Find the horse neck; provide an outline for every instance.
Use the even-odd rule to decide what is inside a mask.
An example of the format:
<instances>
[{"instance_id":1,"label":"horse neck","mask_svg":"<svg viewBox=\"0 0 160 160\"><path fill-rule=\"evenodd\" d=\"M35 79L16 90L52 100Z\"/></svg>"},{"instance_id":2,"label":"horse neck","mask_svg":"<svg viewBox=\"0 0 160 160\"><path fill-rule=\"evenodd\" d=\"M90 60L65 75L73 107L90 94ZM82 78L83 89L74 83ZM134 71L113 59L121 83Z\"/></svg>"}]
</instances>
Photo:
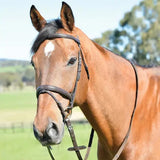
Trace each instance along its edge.
<instances>
[{"instance_id":1,"label":"horse neck","mask_svg":"<svg viewBox=\"0 0 160 160\"><path fill-rule=\"evenodd\" d=\"M88 82L88 86L86 102L82 105L80 107L83 112L88 120L96 131L99 138L103 141L104 145L110 146L112 149L116 146L118 147L125 135L127 131L129 124L132 111L134 106L135 94L135 90L136 84L134 71L130 63L124 59L116 55L109 51L104 49L88 39L88 37L82 34L84 36L79 36L80 38L82 50L86 60L89 70L90 78Z\"/></svg>"}]
</instances>

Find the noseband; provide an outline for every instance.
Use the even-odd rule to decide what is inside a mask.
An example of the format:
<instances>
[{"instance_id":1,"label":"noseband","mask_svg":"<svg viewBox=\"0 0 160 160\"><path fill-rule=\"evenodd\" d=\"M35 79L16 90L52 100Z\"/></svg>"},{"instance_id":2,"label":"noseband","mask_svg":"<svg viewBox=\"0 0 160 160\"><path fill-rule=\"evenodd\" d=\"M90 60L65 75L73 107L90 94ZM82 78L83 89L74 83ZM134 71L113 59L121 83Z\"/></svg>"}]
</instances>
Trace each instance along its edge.
<instances>
[{"instance_id":1,"label":"noseband","mask_svg":"<svg viewBox=\"0 0 160 160\"><path fill-rule=\"evenodd\" d=\"M65 123L67 127L70 134L70 135L73 145L74 146L68 149L70 151L75 151L79 160L83 160L79 150L87 148L84 146L78 146L76 140L75 136L74 131L69 118L68 117L68 113L72 111L74 103L77 86L78 82L80 78L81 71L81 67L82 63L80 62L83 62L84 67L87 74L88 80L89 78L89 73L87 65L86 65L84 57L81 49L81 45L79 39L74 37L70 35L62 34L56 33L58 34L55 34L51 37L47 38L49 39L64 38L73 40L77 43L79 48L78 57L78 63L76 79L73 91L70 93L63 89L55 86L47 85L42 85L37 88L37 93L36 91L37 98L38 100L39 95L42 94L46 93L50 95L53 98L57 105L62 115L64 123ZM134 71L135 75L136 82L136 86L135 99L134 106L131 117L130 122L127 133L126 134L117 152L114 156L112 160L117 160L121 154L127 142L130 132L137 104L138 90L138 75L135 67L133 63L129 61ZM53 93L57 93L63 97L64 98L69 100L69 105L65 111L61 104L56 98L53 94ZM91 145L92 145L93 135L94 137L94 132L93 128L92 128L89 141L87 153L86 154L84 160L87 160ZM54 160L54 158L50 150L51 146L47 146L48 151L52 159L53 160Z\"/></svg>"}]
</instances>

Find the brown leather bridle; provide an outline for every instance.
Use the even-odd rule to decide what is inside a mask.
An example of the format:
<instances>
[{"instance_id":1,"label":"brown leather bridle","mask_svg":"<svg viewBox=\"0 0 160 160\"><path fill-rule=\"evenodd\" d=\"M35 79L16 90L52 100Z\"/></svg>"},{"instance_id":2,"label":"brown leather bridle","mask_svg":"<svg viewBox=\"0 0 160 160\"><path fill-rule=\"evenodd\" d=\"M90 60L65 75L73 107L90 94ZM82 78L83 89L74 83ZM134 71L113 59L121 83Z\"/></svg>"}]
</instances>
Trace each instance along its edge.
<instances>
[{"instance_id":1,"label":"brown leather bridle","mask_svg":"<svg viewBox=\"0 0 160 160\"><path fill-rule=\"evenodd\" d=\"M74 40L78 45L79 49L78 56L78 63L76 79L73 91L70 93L63 89L55 86L48 85L44 85L38 86L36 96L37 94L37 99L41 93L42 94L46 93L50 95L53 98L57 105L60 111L63 118L63 120L67 127L70 134L71 139L74 147L67 149L71 151L73 150L75 151L79 160L83 160L79 150L81 149L85 149L87 147L83 146L78 146L76 140L75 136L74 131L69 118L68 117L68 112L72 111L74 103L76 91L77 89L77 85L80 78L81 70L81 62L83 62L87 74L88 80L89 78L89 73L88 68L85 62L82 51L81 50L80 43L79 39L74 37L70 35L62 34L58 34L58 33L51 37L51 39L60 38L65 38ZM68 107L64 111L64 109L61 104L52 93L56 93L60 94L63 98L70 100L68 101L70 102ZM52 159L54 159L54 158L50 151L50 147L48 147L48 150ZM92 133L91 135L93 135Z\"/></svg>"},{"instance_id":2,"label":"brown leather bridle","mask_svg":"<svg viewBox=\"0 0 160 160\"><path fill-rule=\"evenodd\" d=\"M36 91L37 98L38 100L39 95L42 94L46 93L50 95L53 98L57 105L62 115L64 123L65 123L67 127L70 134L71 139L73 144L73 147L72 147L67 150L74 151L75 151L79 160L83 160L81 154L79 150L87 148L84 146L78 146L76 140L73 128L70 120L68 117L68 112L72 111L74 103L76 91L77 89L77 85L80 78L81 71L81 67L82 63L81 63L82 61L84 66L87 74L88 80L89 78L89 72L81 49L81 45L79 39L72 36L70 35L57 33L53 35L51 36L53 37L48 37L48 39L63 38L74 40L78 45L79 49L78 56L78 63L76 79L73 91L70 93L63 89L55 86L47 85L42 85L37 87L37 93ZM130 132L132 124L133 119L135 112L137 104L138 90L138 75L135 67L133 63L129 61L132 66L135 73L136 84L135 101L134 106L131 117L130 122L127 133L122 142L117 152L113 158L112 160L117 160L121 154L127 142ZM57 93L61 95L64 98L69 100L69 105L65 111L61 104L52 93ZM88 148L86 155L84 159L85 160L88 158L89 150L92 144L92 143L94 132L93 128L92 128L89 141ZM52 159L53 160L54 160L54 158L50 150L51 146L47 146L48 151Z\"/></svg>"}]
</instances>

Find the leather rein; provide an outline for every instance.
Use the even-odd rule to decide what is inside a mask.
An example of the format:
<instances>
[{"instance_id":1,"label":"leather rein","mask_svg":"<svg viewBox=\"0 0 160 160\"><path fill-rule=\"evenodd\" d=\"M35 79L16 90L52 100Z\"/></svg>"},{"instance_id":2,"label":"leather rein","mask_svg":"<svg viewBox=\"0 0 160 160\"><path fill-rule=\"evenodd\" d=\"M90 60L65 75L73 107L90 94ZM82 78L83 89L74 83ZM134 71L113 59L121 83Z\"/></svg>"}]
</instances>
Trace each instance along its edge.
<instances>
[{"instance_id":1,"label":"leather rein","mask_svg":"<svg viewBox=\"0 0 160 160\"><path fill-rule=\"evenodd\" d=\"M58 34L55 34L51 37L49 39L63 38L70 39L74 41L78 44L79 49L78 56L78 62L76 79L73 91L70 93L63 89L55 86L48 85L44 85L38 86L36 93L38 100L39 95L42 94L46 93L50 95L56 103L60 111L63 118L63 120L66 125L70 135L72 141L73 147L72 147L67 150L71 151L75 151L77 156L79 160L83 160L83 159L80 152L81 149L85 149L87 147L83 146L78 146L77 143L73 128L70 119L68 118L68 114L72 112L73 107L76 93L77 87L78 82L80 78L82 62L83 62L84 67L88 78L89 80L89 73L88 68L85 61L81 48L80 40L70 35L57 33ZM128 130L117 152L113 158L112 160L117 160L121 154L127 142L130 132L134 115L136 108L137 104L138 90L138 77L136 69L133 63L129 61L134 69L136 81L136 90L134 107L132 113ZM65 111L61 104L52 93L57 93L61 95L64 98L69 100L69 105ZM94 134L94 129L92 128L90 135L89 144L88 142L88 147L84 160L87 160L90 150L91 147ZM49 146L47 146L48 151L52 160L55 160L51 152L51 147Z\"/></svg>"}]
</instances>

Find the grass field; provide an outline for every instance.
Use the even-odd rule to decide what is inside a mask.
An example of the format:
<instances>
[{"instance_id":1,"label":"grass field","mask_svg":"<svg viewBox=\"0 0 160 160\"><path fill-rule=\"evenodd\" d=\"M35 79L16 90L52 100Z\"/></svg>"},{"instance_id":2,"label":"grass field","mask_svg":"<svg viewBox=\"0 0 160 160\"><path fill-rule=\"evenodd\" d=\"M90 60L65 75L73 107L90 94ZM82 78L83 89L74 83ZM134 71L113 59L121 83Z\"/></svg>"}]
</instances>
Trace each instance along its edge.
<instances>
[{"instance_id":1,"label":"grass field","mask_svg":"<svg viewBox=\"0 0 160 160\"><path fill-rule=\"evenodd\" d=\"M18 72L22 72L23 70L22 66L7 66L9 67L4 67L0 68L0 73L5 73L6 72L13 73Z\"/></svg>"},{"instance_id":2,"label":"grass field","mask_svg":"<svg viewBox=\"0 0 160 160\"><path fill-rule=\"evenodd\" d=\"M13 90L2 93L0 93L0 124L8 123L19 122L29 123L33 121L34 116L36 112L36 101L35 90L32 88L27 88L23 90Z\"/></svg>"},{"instance_id":3,"label":"grass field","mask_svg":"<svg viewBox=\"0 0 160 160\"><path fill-rule=\"evenodd\" d=\"M26 131L22 132L17 131L16 133L12 133L11 131L7 131L4 133L0 133L0 160L51 160L47 150L46 147L42 147L39 142L35 139L31 130L30 129L26 129L24 130ZM65 135L61 144L56 146L53 146L52 152L56 159L57 160L76 160L76 153L67 151L67 148L72 146L70 138L68 134L67 130L65 130ZM75 131L79 146L80 145L85 145L87 146L89 134L90 134L90 126L87 124L83 125L78 125L74 126ZM94 140L93 146L90 153L89 160L96 160L96 146L97 136ZM81 152L83 156L84 157L86 149L85 151L81 151Z\"/></svg>"},{"instance_id":4,"label":"grass field","mask_svg":"<svg viewBox=\"0 0 160 160\"><path fill-rule=\"evenodd\" d=\"M8 66L3 67L5 66L2 67L1 65L0 69L0 73L7 73L5 72L14 73L18 73L16 72L21 73L23 73L25 69L29 68L33 68L32 67L28 61L28 64L26 65L22 65L18 64L20 65L16 65L12 66L14 65Z\"/></svg>"},{"instance_id":5,"label":"grass field","mask_svg":"<svg viewBox=\"0 0 160 160\"><path fill-rule=\"evenodd\" d=\"M6 131L0 130L0 160L50 160L48 153L46 148L41 146L39 142L34 138L33 133L30 128L25 128L23 132L17 129L14 134L10 129L4 130ZM36 112L36 103L35 90L31 88L27 89L20 91L21 90L15 91L9 91L4 93L0 93L0 125L16 123L17 122L32 123L34 116ZM67 148L72 146L70 138L67 131L65 131L65 135L61 144L57 146L53 146L53 153L56 159L57 160L77 160L76 156L74 152L67 152ZM91 127L87 124L83 125L73 125L76 133L76 137L79 145L87 145ZM96 160L97 137L96 139L95 137L94 142L89 159L90 160ZM83 156L85 153L85 151L82 151ZM79 110L76 111L79 113Z\"/></svg>"},{"instance_id":6,"label":"grass field","mask_svg":"<svg viewBox=\"0 0 160 160\"><path fill-rule=\"evenodd\" d=\"M12 110L19 109L17 110L21 109L25 109L24 108L26 109L31 108L33 109L36 105L36 98L35 89L30 87L28 87L22 90L16 90L12 89L3 93L0 93L0 109L8 109Z\"/></svg>"}]
</instances>

